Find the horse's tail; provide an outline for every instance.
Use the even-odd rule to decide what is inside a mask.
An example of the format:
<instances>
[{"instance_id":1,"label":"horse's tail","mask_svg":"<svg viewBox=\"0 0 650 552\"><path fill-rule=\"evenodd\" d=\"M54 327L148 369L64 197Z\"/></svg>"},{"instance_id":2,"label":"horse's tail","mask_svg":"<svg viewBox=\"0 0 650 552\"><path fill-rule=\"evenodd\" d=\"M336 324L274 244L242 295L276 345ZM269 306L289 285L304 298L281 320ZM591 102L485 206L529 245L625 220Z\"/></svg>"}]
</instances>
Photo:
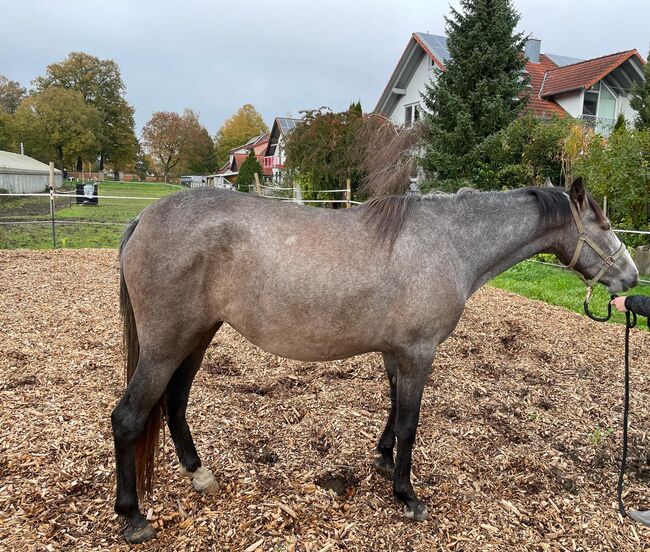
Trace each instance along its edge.
<instances>
[{"instance_id":1,"label":"horse's tail","mask_svg":"<svg viewBox=\"0 0 650 552\"><path fill-rule=\"evenodd\" d=\"M143 430L136 442L136 476L138 493L141 497L146 493L151 493L153 486L153 478L155 462L155 454L158 448L160 431L164 417L163 412L165 398L164 394L150 412ZM131 379L137 367L140 350L135 318L129 293L124 277L123 260L123 250L140 220L136 218L128 226L123 235L119 249L120 265L120 309L123 322L123 344L126 357L125 369L127 385Z\"/></svg>"}]
</instances>

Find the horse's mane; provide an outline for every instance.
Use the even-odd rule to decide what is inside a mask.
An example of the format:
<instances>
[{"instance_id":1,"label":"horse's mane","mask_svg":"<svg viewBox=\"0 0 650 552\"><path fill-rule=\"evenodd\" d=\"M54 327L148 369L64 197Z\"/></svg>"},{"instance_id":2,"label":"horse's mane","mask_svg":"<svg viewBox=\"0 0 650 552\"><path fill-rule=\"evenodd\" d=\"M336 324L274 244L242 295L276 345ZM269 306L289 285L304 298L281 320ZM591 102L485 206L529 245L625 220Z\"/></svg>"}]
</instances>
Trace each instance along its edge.
<instances>
[{"instance_id":1,"label":"horse's mane","mask_svg":"<svg viewBox=\"0 0 650 552\"><path fill-rule=\"evenodd\" d=\"M364 210L363 214L366 224L373 227L380 242L388 241L392 247L396 239L403 227L409 215L417 204L422 198L417 195L406 195L402 196L389 196L374 198L365 203L362 208Z\"/></svg>"},{"instance_id":2,"label":"horse's mane","mask_svg":"<svg viewBox=\"0 0 650 552\"><path fill-rule=\"evenodd\" d=\"M463 189L455 194L432 194L424 197L418 195L388 196L371 199L362 206L365 223L374 229L378 239L382 243L388 241L391 248L405 224L409 216L419 201L432 201L439 197L462 197L469 202L481 201L481 196L487 194L492 195L503 192L482 192L469 189ZM572 220L572 213L568 196L563 188L528 187L508 192L515 194L522 194L533 197L537 202L540 218L540 223L553 227L565 224ZM597 222L606 230L609 226L609 222L598 204L591 195L587 193L586 198L596 217Z\"/></svg>"},{"instance_id":3,"label":"horse's mane","mask_svg":"<svg viewBox=\"0 0 650 552\"><path fill-rule=\"evenodd\" d=\"M540 220L550 226L558 226L569 222L572 218L572 214L570 204L570 200L564 188L556 187L552 188L542 187L529 187L522 190L527 194L531 195L536 198L539 210ZM609 221L596 201L588 192L586 196L589 206L594 213L598 224L604 229L609 229Z\"/></svg>"}]
</instances>

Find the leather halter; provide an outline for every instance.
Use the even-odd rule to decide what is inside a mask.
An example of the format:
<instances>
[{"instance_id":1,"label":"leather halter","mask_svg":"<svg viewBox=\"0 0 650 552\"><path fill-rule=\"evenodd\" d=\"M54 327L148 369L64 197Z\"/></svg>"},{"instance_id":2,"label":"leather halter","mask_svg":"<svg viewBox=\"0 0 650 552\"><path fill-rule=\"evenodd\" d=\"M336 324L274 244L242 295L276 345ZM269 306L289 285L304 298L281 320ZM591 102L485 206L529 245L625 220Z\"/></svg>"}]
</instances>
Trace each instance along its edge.
<instances>
[{"instance_id":1,"label":"leather halter","mask_svg":"<svg viewBox=\"0 0 650 552\"><path fill-rule=\"evenodd\" d=\"M622 243L616 252L612 255L606 255L600 247L591 237L587 235L585 228L577 209L569 197L569 203L579 235L578 242L572 259L567 268L573 269L579 260L583 246L586 243L594 252L600 256L603 261L603 265L596 275L590 279L586 279L584 276L580 275L588 286L588 299L591 294L591 289L615 263L620 256L626 251L625 245Z\"/></svg>"}]
</instances>

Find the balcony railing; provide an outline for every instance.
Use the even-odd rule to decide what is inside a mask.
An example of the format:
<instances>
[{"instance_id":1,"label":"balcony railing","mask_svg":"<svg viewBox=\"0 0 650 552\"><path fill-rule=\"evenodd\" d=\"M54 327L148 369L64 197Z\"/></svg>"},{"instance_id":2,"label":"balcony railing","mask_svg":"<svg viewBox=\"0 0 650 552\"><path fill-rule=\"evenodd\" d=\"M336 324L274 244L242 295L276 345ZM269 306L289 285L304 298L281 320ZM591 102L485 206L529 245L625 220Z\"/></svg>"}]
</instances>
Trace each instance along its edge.
<instances>
[{"instance_id":1,"label":"balcony railing","mask_svg":"<svg viewBox=\"0 0 650 552\"><path fill-rule=\"evenodd\" d=\"M268 156L263 158L263 168L267 169L280 168L284 168L284 162L279 157L273 156Z\"/></svg>"},{"instance_id":2,"label":"balcony railing","mask_svg":"<svg viewBox=\"0 0 650 552\"><path fill-rule=\"evenodd\" d=\"M593 129L598 133L606 137L612 133L615 123L614 119L607 118L603 118L592 115L582 115L580 118L586 125Z\"/></svg>"}]
</instances>

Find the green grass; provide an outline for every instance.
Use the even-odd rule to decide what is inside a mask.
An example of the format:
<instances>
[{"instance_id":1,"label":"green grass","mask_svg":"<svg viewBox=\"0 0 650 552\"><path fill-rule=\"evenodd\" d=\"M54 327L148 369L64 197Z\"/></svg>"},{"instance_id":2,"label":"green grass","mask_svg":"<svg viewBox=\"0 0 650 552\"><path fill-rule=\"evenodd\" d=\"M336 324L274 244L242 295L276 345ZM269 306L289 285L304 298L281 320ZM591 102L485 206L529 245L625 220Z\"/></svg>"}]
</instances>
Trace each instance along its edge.
<instances>
[{"instance_id":1,"label":"green grass","mask_svg":"<svg viewBox=\"0 0 650 552\"><path fill-rule=\"evenodd\" d=\"M180 191L178 186L156 183L129 183L108 181L99 183L98 192L100 196L144 197L153 199L99 199L99 205L76 205L75 198L57 197L55 219L59 221L56 225L57 246L72 248L117 248L124 226L158 198ZM32 224L6 225L0 224L0 249L30 248L35 249L52 249L51 224ZM19 198L0 198L0 223L4 221L23 222L49 220L50 216L49 197L21 197ZM64 190L69 191L75 189L68 186ZM62 221L73 221L68 225Z\"/></svg>"},{"instance_id":2,"label":"green grass","mask_svg":"<svg viewBox=\"0 0 650 552\"><path fill-rule=\"evenodd\" d=\"M552 304L557 305L582 314L586 288L584 282L572 271L526 261L515 266L497 277L490 282L492 286L514 292L532 299L537 299ZM594 290L594 295L590 303L590 309L598 316L605 316L607 309L607 304L610 298L604 286L598 285ZM628 292L632 294L639 294L650 295L650 285L641 285ZM611 322L625 323L625 315L614 309ZM645 327L644 321L638 327Z\"/></svg>"}]
</instances>

